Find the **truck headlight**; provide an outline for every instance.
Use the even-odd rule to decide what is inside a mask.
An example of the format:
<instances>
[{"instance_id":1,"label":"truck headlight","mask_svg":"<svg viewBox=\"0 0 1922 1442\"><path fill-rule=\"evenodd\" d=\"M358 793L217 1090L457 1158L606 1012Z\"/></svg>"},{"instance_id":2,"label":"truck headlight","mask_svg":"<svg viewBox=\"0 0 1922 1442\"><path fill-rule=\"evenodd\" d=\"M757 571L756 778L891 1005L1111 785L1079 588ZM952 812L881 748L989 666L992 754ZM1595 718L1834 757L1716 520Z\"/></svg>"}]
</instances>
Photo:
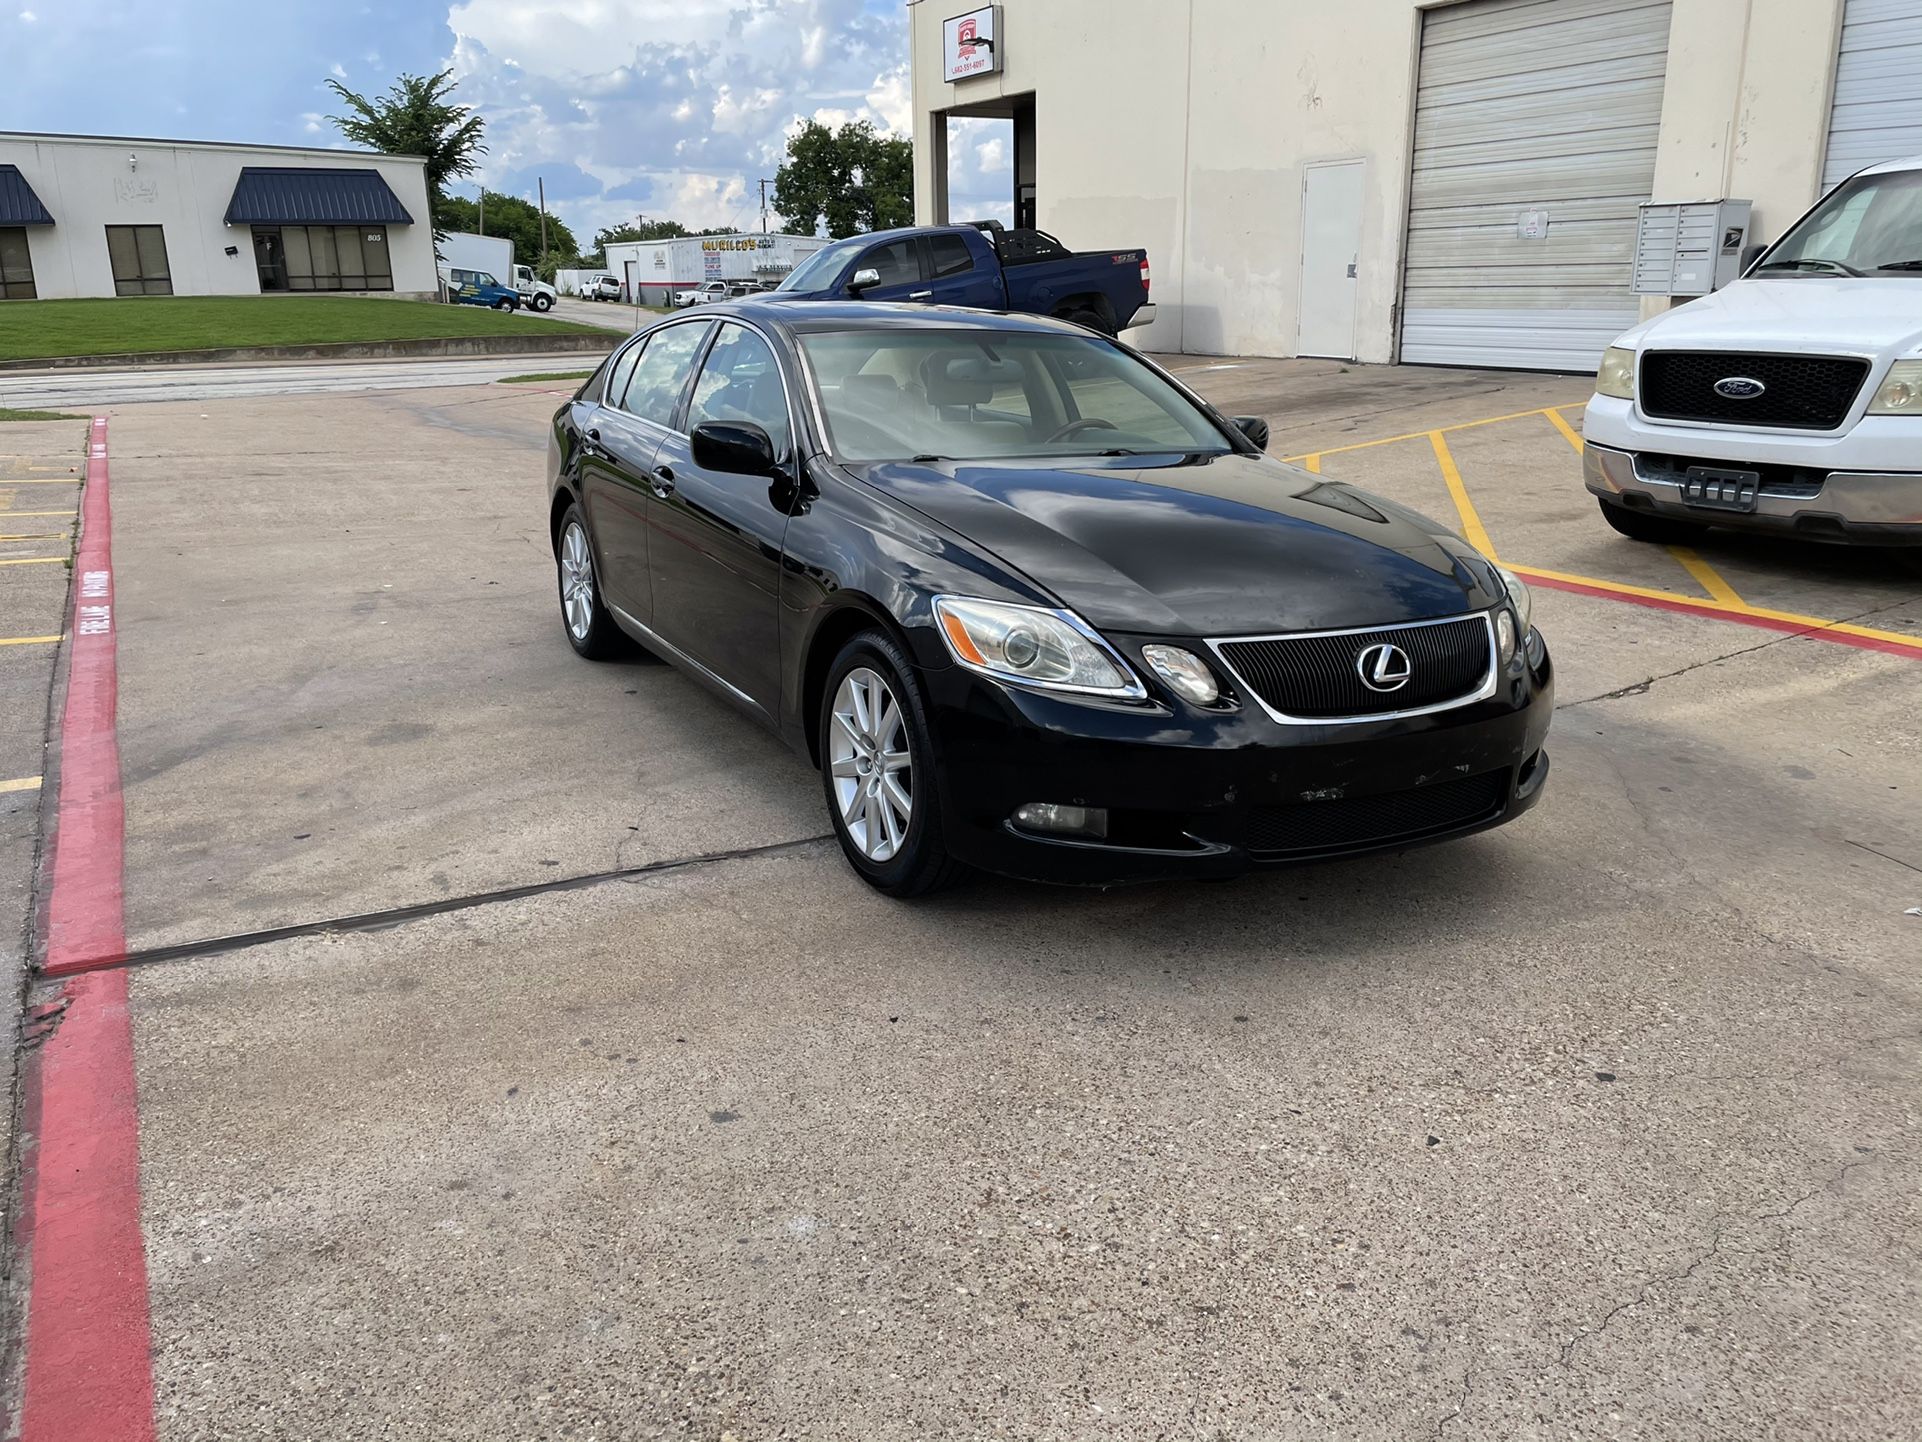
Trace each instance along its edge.
<instances>
[{"instance_id":1,"label":"truck headlight","mask_svg":"<svg viewBox=\"0 0 1922 1442\"><path fill-rule=\"evenodd\" d=\"M1896 361L1868 407L1868 413L1922 416L1922 359Z\"/></svg>"},{"instance_id":2,"label":"truck headlight","mask_svg":"<svg viewBox=\"0 0 1922 1442\"><path fill-rule=\"evenodd\" d=\"M1635 352L1629 349L1611 346L1605 350L1598 372L1595 387L1597 394L1616 399L1632 399L1634 394Z\"/></svg>"},{"instance_id":3,"label":"truck headlight","mask_svg":"<svg viewBox=\"0 0 1922 1442\"><path fill-rule=\"evenodd\" d=\"M943 595L933 598L933 609L947 647L961 665L994 678L1051 690L1130 700L1145 699L1146 688L1109 644L1074 613L973 598Z\"/></svg>"}]
</instances>

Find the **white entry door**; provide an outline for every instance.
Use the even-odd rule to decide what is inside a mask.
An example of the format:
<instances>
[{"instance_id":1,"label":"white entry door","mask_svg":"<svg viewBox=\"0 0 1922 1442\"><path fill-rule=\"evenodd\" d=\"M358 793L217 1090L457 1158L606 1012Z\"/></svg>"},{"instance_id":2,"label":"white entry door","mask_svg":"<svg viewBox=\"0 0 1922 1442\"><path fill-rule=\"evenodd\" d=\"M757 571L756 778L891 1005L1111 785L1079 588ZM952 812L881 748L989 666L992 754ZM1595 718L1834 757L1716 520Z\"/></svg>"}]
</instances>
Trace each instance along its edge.
<instances>
[{"instance_id":1,"label":"white entry door","mask_svg":"<svg viewBox=\"0 0 1922 1442\"><path fill-rule=\"evenodd\" d=\"M1303 356L1354 359L1355 347L1357 276L1366 166L1362 160L1307 164L1304 176L1299 328L1296 354Z\"/></svg>"}]
</instances>

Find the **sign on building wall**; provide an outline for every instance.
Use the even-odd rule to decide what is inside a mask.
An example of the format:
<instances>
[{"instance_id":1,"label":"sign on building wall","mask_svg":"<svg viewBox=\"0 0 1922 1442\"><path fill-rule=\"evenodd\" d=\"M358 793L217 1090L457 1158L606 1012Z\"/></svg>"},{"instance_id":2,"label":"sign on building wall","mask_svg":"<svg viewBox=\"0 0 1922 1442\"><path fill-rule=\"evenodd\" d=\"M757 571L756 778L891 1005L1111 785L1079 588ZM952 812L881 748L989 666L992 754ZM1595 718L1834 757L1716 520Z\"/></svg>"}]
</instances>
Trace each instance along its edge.
<instances>
[{"instance_id":1,"label":"sign on building wall","mask_svg":"<svg viewBox=\"0 0 1922 1442\"><path fill-rule=\"evenodd\" d=\"M999 6L987 5L944 21L944 59L945 79L950 83L980 75L1002 71L1003 62L998 21Z\"/></svg>"}]
</instances>

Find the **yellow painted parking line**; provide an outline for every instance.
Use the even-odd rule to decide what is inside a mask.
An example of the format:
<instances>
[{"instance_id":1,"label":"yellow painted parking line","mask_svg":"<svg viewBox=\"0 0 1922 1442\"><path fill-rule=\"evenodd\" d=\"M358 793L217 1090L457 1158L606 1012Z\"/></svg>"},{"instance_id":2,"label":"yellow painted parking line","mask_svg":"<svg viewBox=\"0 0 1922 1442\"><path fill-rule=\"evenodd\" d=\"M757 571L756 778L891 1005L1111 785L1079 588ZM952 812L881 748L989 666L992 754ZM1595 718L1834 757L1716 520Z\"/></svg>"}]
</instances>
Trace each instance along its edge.
<instances>
[{"instance_id":1,"label":"yellow painted parking line","mask_svg":"<svg viewBox=\"0 0 1922 1442\"><path fill-rule=\"evenodd\" d=\"M1321 474L1321 453L1313 453L1300 458L1303 467L1312 473Z\"/></svg>"},{"instance_id":2,"label":"yellow painted parking line","mask_svg":"<svg viewBox=\"0 0 1922 1442\"><path fill-rule=\"evenodd\" d=\"M1491 560L1495 559L1495 550L1463 483L1460 473L1441 430L1437 429L1427 433L1451 497L1456 507L1464 536L1480 551Z\"/></svg>"},{"instance_id":3,"label":"yellow painted parking line","mask_svg":"<svg viewBox=\"0 0 1922 1442\"><path fill-rule=\"evenodd\" d=\"M1281 458L1293 462L1303 461L1310 454L1323 455L1343 453L1432 436L1438 432L1445 434L1520 419L1535 417L1549 412L1576 408L1586 405L1585 401L1556 407L1538 408L1478 419L1341 446L1323 448L1316 452L1303 453Z\"/></svg>"},{"instance_id":4,"label":"yellow painted parking line","mask_svg":"<svg viewBox=\"0 0 1922 1442\"><path fill-rule=\"evenodd\" d=\"M1583 449L1583 438L1559 413L1558 408L1548 408L1542 412L1561 433L1579 454Z\"/></svg>"},{"instance_id":5,"label":"yellow painted parking line","mask_svg":"<svg viewBox=\"0 0 1922 1442\"><path fill-rule=\"evenodd\" d=\"M45 557L0 558L0 566L7 566L33 564L53 564L66 562L69 558L65 556L51 556Z\"/></svg>"},{"instance_id":6,"label":"yellow painted parking line","mask_svg":"<svg viewBox=\"0 0 1922 1442\"><path fill-rule=\"evenodd\" d=\"M17 637L0 637L0 647L46 644L56 643L62 639L62 635L56 635Z\"/></svg>"},{"instance_id":7,"label":"yellow painted parking line","mask_svg":"<svg viewBox=\"0 0 1922 1442\"><path fill-rule=\"evenodd\" d=\"M1717 601L1727 605L1740 607L1746 604L1723 577L1691 548L1671 544L1667 549L1691 576Z\"/></svg>"},{"instance_id":8,"label":"yellow painted parking line","mask_svg":"<svg viewBox=\"0 0 1922 1442\"><path fill-rule=\"evenodd\" d=\"M42 783L42 778L36 776L6 780L0 780L0 793L21 792L40 789Z\"/></svg>"},{"instance_id":9,"label":"yellow painted parking line","mask_svg":"<svg viewBox=\"0 0 1922 1442\"><path fill-rule=\"evenodd\" d=\"M16 542L40 539L53 539L65 536L66 532L41 532L37 533L0 534L0 542Z\"/></svg>"},{"instance_id":10,"label":"yellow painted parking line","mask_svg":"<svg viewBox=\"0 0 1922 1442\"><path fill-rule=\"evenodd\" d=\"M1768 620L1817 631L1825 631L1898 645L1922 653L1922 634L1898 632L1736 602L1711 601L1675 592L1519 564L1510 563L1510 568L1524 577L1565 583L1601 591L1673 604L1705 615Z\"/></svg>"},{"instance_id":11,"label":"yellow painted parking line","mask_svg":"<svg viewBox=\"0 0 1922 1442\"><path fill-rule=\"evenodd\" d=\"M0 508L0 517L10 518L25 517L39 518L44 517L73 517L78 513L73 510L17 511Z\"/></svg>"},{"instance_id":12,"label":"yellow painted parking line","mask_svg":"<svg viewBox=\"0 0 1922 1442\"><path fill-rule=\"evenodd\" d=\"M85 478L76 474L58 478L38 478L0 475L0 488L35 484L80 486Z\"/></svg>"}]
</instances>

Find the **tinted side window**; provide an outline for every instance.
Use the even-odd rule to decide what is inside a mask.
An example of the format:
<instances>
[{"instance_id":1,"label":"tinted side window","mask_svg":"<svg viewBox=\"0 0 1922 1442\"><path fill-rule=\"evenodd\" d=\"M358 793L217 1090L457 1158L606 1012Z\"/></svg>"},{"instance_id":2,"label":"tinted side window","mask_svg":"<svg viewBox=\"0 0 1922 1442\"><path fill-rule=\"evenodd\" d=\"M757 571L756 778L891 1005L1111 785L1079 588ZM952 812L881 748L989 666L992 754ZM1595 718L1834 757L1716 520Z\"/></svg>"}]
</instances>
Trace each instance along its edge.
<instances>
[{"instance_id":1,"label":"tinted side window","mask_svg":"<svg viewBox=\"0 0 1922 1442\"><path fill-rule=\"evenodd\" d=\"M867 251L857 264L856 269L873 268L879 272L881 286L913 283L921 278L913 239L904 239L876 246Z\"/></svg>"},{"instance_id":2,"label":"tinted side window","mask_svg":"<svg viewBox=\"0 0 1922 1442\"><path fill-rule=\"evenodd\" d=\"M582 403L597 404L602 401L606 381L613 364L612 357L600 365L576 393L575 400Z\"/></svg>"},{"instance_id":3,"label":"tinted side window","mask_svg":"<svg viewBox=\"0 0 1922 1442\"><path fill-rule=\"evenodd\" d=\"M964 239L951 233L930 237L929 241L933 278L939 278L964 273L974 267L973 256Z\"/></svg>"},{"instance_id":4,"label":"tinted side window","mask_svg":"<svg viewBox=\"0 0 1922 1442\"><path fill-rule=\"evenodd\" d=\"M698 379L688 415L688 429L703 421L749 421L762 427L772 439L776 456L787 454L790 426L786 398L776 360L767 343L758 334L730 322L723 326Z\"/></svg>"},{"instance_id":5,"label":"tinted side window","mask_svg":"<svg viewBox=\"0 0 1922 1442\"><path fill-rule=\"evenodd\" d=\"M708 328L705 324L683 324L669 327L650 336L622 403L623 408L637 416L664 426L671 426L700 342Z\"/></svg>"},{"instance_id":6,"label":"tinted side window","mask_svg":"<svg viewBox=\"0 0 1922 1442\"><path fill-rule=\"evenodd\" d=\"M599 399L608 406L619 407L645 343L630 346L613 360L607 371L605 390Z\"/></svg>"}]
</instances>

